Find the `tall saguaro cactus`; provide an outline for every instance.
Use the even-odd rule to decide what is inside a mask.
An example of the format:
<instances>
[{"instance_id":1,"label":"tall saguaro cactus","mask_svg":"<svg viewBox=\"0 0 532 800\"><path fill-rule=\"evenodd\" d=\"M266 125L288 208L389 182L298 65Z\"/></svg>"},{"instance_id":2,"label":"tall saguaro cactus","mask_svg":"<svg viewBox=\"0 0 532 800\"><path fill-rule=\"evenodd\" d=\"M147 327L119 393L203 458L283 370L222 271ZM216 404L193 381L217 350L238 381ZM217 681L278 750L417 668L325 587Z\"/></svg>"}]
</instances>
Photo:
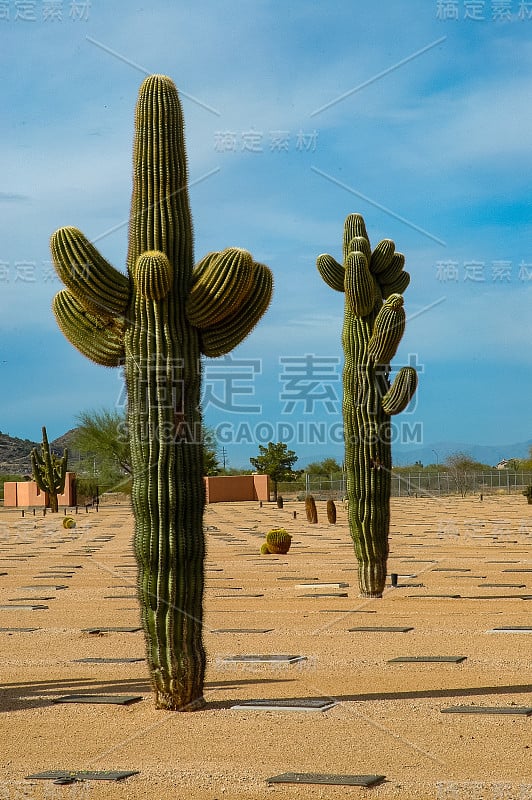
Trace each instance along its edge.
<instances>
[{"instance_id":1,"label":"tall saguaro cactus","mask_svg":"<svg viewBox=\"0 0 532 800\"><path fill-rule=\"evenodd\" d=\"M170 78L153 74L140 87L135 119L133 186L126 276L111 266L77 228L61 228L52 237L51 248L55 266L66 287L54 298L54 311L61 331L80 351L94 361L107 366L124 365L128 398L128 425L133 471L132 501L135 518L134 546L139 569L138 588L149 666L158 708L191 711L202 706L205 659L202 635L205 548L203 529L204 496L200 402L201 354L216 356L225 354L243 340L265 312L272 294L272 275L266 266L256 263L247 251L235 248L209 254L193 268L193 239L187 187L187 173L182 113L177 91Z\"/></svg>"},{"instance_id":2,"label":"tall saguaro cactus","mask_svg":"<svg viewBox=\"0 0 532 800\"><path fill-rule=\"evenodd\" d=\"M402 294L411 280L404 270L405 257L395 250L394 242L388 239L381 240L372 252L363 217L353 213L345 220L343 242L343 263L339 263L331 255L321 254L317 260L318 269L325 282L332 288L345 294L345 309L342 339L345 357L343 376L343 411L349 523L359 567L359 583L361 594L367 597L381 597L385 585L390 513L389 504L391 481L391 433L390 416L405 410L417 387L417 374L413 367L401 367L391 387L389 380L390 364L404 332L405 318Z\"/></svg>"},{"instance_id":3,"label":"tall saguaro cactus","mask_svg":"<svg viewBox=\"0 0 532 800\"><path fill-rule=\"evenodd\" d=\"M31 460L33 476L40 490L47 493L51 512L58 513L58 495L64 491L66 477L68 457L68 451L65 449L62 456L60 457L51 452L47 436L46 426L42 426L42 436L41 453L35 447L31 452Z\"/></svg>"}]
</instances>

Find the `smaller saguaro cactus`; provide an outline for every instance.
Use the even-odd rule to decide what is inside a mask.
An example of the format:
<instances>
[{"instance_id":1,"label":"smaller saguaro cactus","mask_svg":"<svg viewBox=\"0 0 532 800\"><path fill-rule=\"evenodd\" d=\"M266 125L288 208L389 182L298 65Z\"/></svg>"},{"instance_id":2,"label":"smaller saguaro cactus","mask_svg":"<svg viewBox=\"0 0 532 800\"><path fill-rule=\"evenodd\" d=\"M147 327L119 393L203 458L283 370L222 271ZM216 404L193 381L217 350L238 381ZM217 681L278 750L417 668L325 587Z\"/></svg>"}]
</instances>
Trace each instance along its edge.
<instances>
[{"instance_id":1,"label":"smaller saguaro cactus","mask_svg":"<svg viewBox=\"0 0 532 800\"><path fill-rule=\"evenodd\" d=\"M328 521L331 524L336 524L337 516L335 503L331 498L327 502L326 509Z\"/></svg>"},{"instance_id":2,"label":"smaller saguaro cactus","mask_svg":"<svg viewBox=\"0 0 532 800\"><path fill-rule=\"evenodd\" d=\"M526 487L526 488L522 493L527 499L528 504L532 504L532 485L530 485Z\"/></svg>"},{"instance_id":3,"label":"smaller saguaro cactus","mask_svg":"<svg viewBox=\"0 0 532 800\"><path fill-rule=\"evenodd\" d=\"M312 524L318 524L318 517L316 505L313 495L308 495L305 499L305 509L308 522Z\"/></svg>"},{"instance_id":4,"label":"smaller saguaro cactus","mask_svg":"<svg viewBox=\"0 0 532 800\"><path fill-rule=\"evenodd\" d=\"M292 537L284 528L276 528L269 531L266 537L266 545L270 554L287 554L290 548Z\"/></svg>"},{"instance_id":5,"label":"smaller saguaro cactus","mask_svg":"<svg viewBox=\"0 0 532 800\"><path fill-rule=\"evenodd\" d=\"M278 495L277 498L277 508L279 509L283 509L284 504L283 497L280 495Z\"/></svg>"},{"instance_id":6,"label":"smaller saguaro cactus","mask_svg":"<svg viewBox=\"0 0 532 800\"><path fill-rule=\"evenodd\" d=\"M401 342L406 322L403 295L411 278L404 268L405 256L395 250L395 243L390 239L382 239L372 250L363 217L358 214L349 214L344 223L342 263L325 253L318 256L317 267L325 283L331 288L344 294L344 315L342 342L344 351L343 388L343 414L349 526L357 559L361 596L380 598L385 586L389 548L388 540L390 517L392 416L404 411L417 388L417 373L411 365L402 367L390 383L391 361Z\"/></svg>"},{"instance_id":7,"label":"smaller saguaro cactus","mask_svg":"<svg viewBox=\"0 0 532 800\"><path fill-rule=\"evenodd\" d=\"M64 491L67 468L68 456L68 451L65 449L62 456L60 457L51 452L47 436L46 427L42 426L42 436L41 453L35 447L31 453L31 459L33 475L34 479L40 490L48 494L49 505L51 512L58 512L58 495Z\"/></svg>"}]
</instances>

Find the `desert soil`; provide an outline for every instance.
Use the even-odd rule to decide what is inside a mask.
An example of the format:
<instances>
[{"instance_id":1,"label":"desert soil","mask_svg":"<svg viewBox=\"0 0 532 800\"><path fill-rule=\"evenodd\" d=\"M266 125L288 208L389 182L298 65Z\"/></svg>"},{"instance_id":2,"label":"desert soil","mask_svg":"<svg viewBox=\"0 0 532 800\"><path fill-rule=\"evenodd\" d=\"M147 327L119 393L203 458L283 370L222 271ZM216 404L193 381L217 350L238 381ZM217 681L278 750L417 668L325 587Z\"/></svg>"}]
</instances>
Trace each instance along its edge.
<instances>
[{"instance_id":1,"label":"desert soil","mask_svg":"<svg viewBox=\"0 0 532 800\"><path fill-rule=\"evenodd\" d=\"M387 588L382 599L359 598L356 565L344 508L338 503L338 524L328 525L324 503L318 502L319 524L308 525L301 501L286 502L282 511L272 504L227 503L208 506L205 521L208 547L205 606L205 642L208 653L205 711L182 714L155 710L144 660L125 663L86 663L83 658L144 658L143 632L101 632L104 627L136 627L139 623L132 547L133 520L127 504L107 505L76 515L76 528L64 530L61 515L0 511L0 799L39 798L237 800L343 798L438 800L528 800L532 798L531 716L441 713L451 706L514 708L530 707L531 632L493 633L495 628L532 625L532 524L532 508L521 495L465 498L401 498L393 500L390 571L399 574L399 588ZM374 788L310 785L269 784L267 779L286 772L385 776ZM119 782L93 780L62 785L27 777L45 770L130 770L138 773ZM231 707L253 699L324 698L336 704L325 711L239 710ZM287 556L259 556L260 546L269 528L283 526L294 536ZM72 693L140 696L131 705L57 704L53 700ZM226 663L227 656L259 654L300 656L305 659L288 664ZM465 656L460 663L389 663L400 656ZM352 627L411 627L411 631L349 631ZM44 609L19 608L33 604L43 604ZM314 583L348 586L302 586Z\"/></svg>"}]
</instances>

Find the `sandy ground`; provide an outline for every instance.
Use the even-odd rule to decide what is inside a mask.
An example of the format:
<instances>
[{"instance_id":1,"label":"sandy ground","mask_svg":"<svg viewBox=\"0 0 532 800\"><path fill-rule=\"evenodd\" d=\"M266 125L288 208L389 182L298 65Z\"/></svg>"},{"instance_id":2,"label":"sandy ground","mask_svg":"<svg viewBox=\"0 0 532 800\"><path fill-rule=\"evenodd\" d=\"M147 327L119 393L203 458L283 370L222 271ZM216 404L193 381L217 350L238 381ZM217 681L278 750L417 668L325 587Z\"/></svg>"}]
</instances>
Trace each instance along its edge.
<instances>
[{"instance_id":1,"label":"sandy ground","mask_svg":"<svg viewBox=\"0 0 532 800\"><path fill-rule=\"evenodd\" d=\"M343 507L334 526L327 524L324 503L318 503L319 524L307 524L302 502L285 502L285 509L249 503L211 505L205 514L208 542L205 641L209 656L205 710L184 715L155 710L143 660L130 663L78 663L77 658L143 658L143 633L90 633L83 629L138 626L134 561L131 553L132 517L126 506L110 506L77 515L77 528L65 532L59 515L21 516L20 511L0 510L0 607L0 627L37 629L0 632L0 800L27 798L102 798L220 800L351 798L447 800L530 800L532 796L531 716L441 713L451 706L530 707L531 633L490 633L496 627L532 625L532 572L532 509L521 496L393 500L390 572L399 573L399 588L388 588L381 600L358 598L356 567ZM374 788L310 785L268 784L267 779L285 772L385 776ZM52 770L138 770L123 782L89 781L63 786L26 778L36 772ZM252 699L323 698L337 702L327 711L235 710L232 706ZM70 693L134 695L143 699L126 706L52 703L53 699ZM283 525L294 535L288 556L259 556L260 545L269 528ZM301 655L305 660L289 664L224 663L224 657L246 654ZM462 663L389 663L400 656L466 656ZM407 632L349 631L354 627L411 627ZM311 582L346 583L347 587L299 587ZM241 628L268 631L261 633L216 632ZM47 606L39 611L15 607L34 603Z\"/></svg>"}]
</instances>

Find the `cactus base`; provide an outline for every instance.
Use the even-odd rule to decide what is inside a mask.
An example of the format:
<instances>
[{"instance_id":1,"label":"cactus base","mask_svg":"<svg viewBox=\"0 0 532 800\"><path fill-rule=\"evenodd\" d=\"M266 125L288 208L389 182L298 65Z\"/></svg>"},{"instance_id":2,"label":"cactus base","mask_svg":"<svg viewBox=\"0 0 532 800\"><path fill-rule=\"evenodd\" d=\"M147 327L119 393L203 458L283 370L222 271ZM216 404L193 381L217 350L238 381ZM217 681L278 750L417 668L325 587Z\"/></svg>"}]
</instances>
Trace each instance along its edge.
<instances>
[{"instance_id":1,"label":"cactus base","mask_svg":"<svg viewBox=\"0 0 532 800\"><path fill-rule=\"evenodd\" d=\"M204 698L200 697L193 700L188 700L178 693L172 693L156 691L155 696L155 707L160 710L177 711L184 712L200 710L206 706L206 702Z\"/></svg>"},{"instance_id":2,"label":"cactus base","mask_svg":"<svg viewBox=\"0 0 532 800\"><path fill-rule=\"evenodd\" d=\"M385 587L387 570L386 558L385 560L369 563L359 562L358 569L358 573L360 592L360 596L368 598L381 598Z\"/></svg>"}]
</instances>

